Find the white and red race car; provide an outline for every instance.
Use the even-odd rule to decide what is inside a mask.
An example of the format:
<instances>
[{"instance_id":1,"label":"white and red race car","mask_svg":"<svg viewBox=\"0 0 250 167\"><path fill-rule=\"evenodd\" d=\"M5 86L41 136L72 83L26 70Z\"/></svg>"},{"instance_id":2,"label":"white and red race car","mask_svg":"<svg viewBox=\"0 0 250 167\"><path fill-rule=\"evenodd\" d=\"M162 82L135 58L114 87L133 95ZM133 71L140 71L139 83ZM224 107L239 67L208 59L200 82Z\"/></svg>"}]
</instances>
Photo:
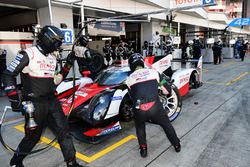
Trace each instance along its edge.
<instances>
[{"instance_id":1,"label":"white and red race car","mask_svg":"<svg viewBox=\"0 0 250 167\"><path fill-rule=\"evenodd\" d=\"M172 71L171 67L171 63L174 61L171 54L168 55L162 58L162 56L156 56L146 57L145 59L145 63L151 68L152 68L156 69L159 73L163 73L169 77L170 77L173 84L177 87L179 91L181 96L185 96L191 89L195 89L201 86L202 86L202 56L200 57L198 61L197 68L181 68L175 71ZM193 62L195 61L189 60L185 61L188 62Z\"/></svg>"},{"instance_id":2,"label":"white and red race car","mask_svg":"<svg viewBox=\"0 0 250 167\"><path fill-rule=\"evenodd\" d=\"M129 96L127 87L125 83L127 78L131 72L126 62L118 66L112 66L100 73L93 83L89 78L84 78L76 85L80 85L75 93L74 101L72 110L71 111L72 100L72 96L65 96L65 92L61 92L58 97L62 103L63 110L66 116L70 114L71 130L73 135L78 139L87 142L94 143L99 142L111 134L121 129L120 120L129 120L133 118L132 103ZM181 97L188 93L191 88L196 88L201 85L201 70L193 69L180 69L173 73L171 77L172 83L169 79L172 89L172 94L164 94L159 90L159 96L163 104L164 108L166 108L166 113L172 121L176 119L180 113L182 105ZM171 66L172 55L170 55L163 57L158 56L156 57L145 57L145 63L148 68L153 68L164 74ZM201 61L197 65L202 68ZM72 85L72 81L70 81L66 84Z\"/></svg>"}]
</instances>

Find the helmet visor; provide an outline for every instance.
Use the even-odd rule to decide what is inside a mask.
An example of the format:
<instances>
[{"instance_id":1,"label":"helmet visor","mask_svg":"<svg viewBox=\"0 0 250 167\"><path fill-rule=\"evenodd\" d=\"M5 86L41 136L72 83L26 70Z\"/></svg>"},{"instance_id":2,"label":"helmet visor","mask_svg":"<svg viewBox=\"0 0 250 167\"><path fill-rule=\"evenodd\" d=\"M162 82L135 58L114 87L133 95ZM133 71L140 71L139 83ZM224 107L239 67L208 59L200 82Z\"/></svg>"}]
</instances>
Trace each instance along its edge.
<instances>
[{"instance_id":1,"label":"helmet visor","mask_svg":"<svg viewBox=\"0 0 250 167\"><path fill-rule=\"evenodd\" d=\"M59 49L62 44L62 41L56 40L55 39L54 44L55 49Z\"/></svg>"}]
</instances>

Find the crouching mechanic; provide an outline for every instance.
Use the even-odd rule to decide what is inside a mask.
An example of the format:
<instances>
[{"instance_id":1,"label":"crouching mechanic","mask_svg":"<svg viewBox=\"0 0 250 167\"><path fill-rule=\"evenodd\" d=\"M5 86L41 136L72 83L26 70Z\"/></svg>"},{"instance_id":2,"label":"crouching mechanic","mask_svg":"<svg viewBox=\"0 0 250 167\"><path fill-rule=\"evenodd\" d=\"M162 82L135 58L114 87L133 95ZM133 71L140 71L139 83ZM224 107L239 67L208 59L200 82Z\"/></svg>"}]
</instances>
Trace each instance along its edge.
<instances>
[{"instance_id":1,"label":"crouching mechanic","mask_svg":"<svg viewBox=\"0 0 250 167\"><path fill-rule=\"evenodd\" d=\"M25 120L25 135L10 162L11 167L23 167L23 160L27 155L39 141L44 127L47 126L58 136L58 142L61 148L67 167L83 167L76 162L75 153L75 149L70 135L68 131L68 127L66 123L66 118L63 112L60 104L54 94L54 79L56 64L56 57L49 54L59 49L62 43L64 37L60 29L53 26L44 26L38 36L38 41L37 45L26 49L20 52L3 73L4 83L5 89L11 103L12 110L17 112L22 109L22 101L28 102L33 104L34 112L34 120L37 125L31 129L28 125L28 119L26 115ZM22 84L22 100L21 102L20 96L16 89L15 78L20 72Z\"/></svg>"},{"instance_id":2,"label":"crouching mechanic","mask_svg":"<svg viewBox=\"0 0 250 167\"><path fill-rule=\"evenodd\" d=\"M147 156L147 147L145 125L146 121L150 120L155 123L160 125L164 130L168 139L169 139L171 143L174 147L176 152L180 152L181 148L180 141L176 134L174 129L170 122L165 110L164 111L163 105L160 101L158 94L158 89L160 78L159 74L156 70L144 68L144 63L143 58L139 53L135 53L128 59L130 70L131 68L132 73L127 80L127 84L129 88L129 93L132 99L134 105L135 121L136 132L140 148L140 154L143 158ZM167 88L168 92L171 92L171 86L169 85L163 86ZM167 84L165 80L162 80L160 86L163 84Z\"/></svg>"}]
</instances>

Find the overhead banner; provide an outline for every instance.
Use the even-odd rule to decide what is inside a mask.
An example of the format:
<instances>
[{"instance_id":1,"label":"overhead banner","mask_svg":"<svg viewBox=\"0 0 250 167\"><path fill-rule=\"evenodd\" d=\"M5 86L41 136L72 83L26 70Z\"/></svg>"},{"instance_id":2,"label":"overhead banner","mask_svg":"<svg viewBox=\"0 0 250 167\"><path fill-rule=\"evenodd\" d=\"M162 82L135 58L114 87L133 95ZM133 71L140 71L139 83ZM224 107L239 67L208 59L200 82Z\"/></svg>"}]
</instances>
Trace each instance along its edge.
<instances>
[{"instance_id":1,"label":"overhead banner","mask_svg":"<svg viewBox=\"0 0 250 167\"><path fill-rule=\"evenodd\" d=\"M236 27L239 26L237 27L242 26L249 26L250 24L250 18L237 18L235 19L228 24L228 27Z\"/></svg>"},{"instance_id":2,"label":"overhead banner","mask_svg":"<svg viewBox=\"0 0 250 167\"><path fill-rule=\"evenodd\" d=\"M88 25L88 33L91 35L98 36L96 35L105 36L116 36L125 35L125 24L126 23L117 21L118 22L99 22L91 24Z\"/></svg>"},{"instance_id":3,"label":"overhead banner","mask_svg":"<svg viewBox=\"0 0 250 167\"><path fill-rule=\"evenodd\" d=\"M173 8L185 7L197 5L211 5L215 4L215 0L171 0L170 3L170 7Z\"/></svg>"}]
</instances>

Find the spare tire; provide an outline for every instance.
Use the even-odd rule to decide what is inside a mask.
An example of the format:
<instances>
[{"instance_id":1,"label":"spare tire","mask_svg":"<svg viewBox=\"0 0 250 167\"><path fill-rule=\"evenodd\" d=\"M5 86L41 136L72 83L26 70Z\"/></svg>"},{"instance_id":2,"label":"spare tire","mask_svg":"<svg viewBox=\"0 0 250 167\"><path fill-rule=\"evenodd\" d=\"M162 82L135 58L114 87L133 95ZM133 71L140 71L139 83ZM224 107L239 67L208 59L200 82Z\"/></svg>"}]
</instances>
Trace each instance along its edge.
<instances>
[{"instance_id":1,"label":"spare tire","mask_svg":"<svg viewBox=\"0 0 250 167\"><path fill-rule=\"evenodd\" d=\"M92 59L91 57L91 61L88 65L88 69L92 72L90 73L96 74L100 72L104 67L104 59L103 55L102 55L99 53L93 50L90 50L90 52Z\"/></svg>"}]
</instances>

